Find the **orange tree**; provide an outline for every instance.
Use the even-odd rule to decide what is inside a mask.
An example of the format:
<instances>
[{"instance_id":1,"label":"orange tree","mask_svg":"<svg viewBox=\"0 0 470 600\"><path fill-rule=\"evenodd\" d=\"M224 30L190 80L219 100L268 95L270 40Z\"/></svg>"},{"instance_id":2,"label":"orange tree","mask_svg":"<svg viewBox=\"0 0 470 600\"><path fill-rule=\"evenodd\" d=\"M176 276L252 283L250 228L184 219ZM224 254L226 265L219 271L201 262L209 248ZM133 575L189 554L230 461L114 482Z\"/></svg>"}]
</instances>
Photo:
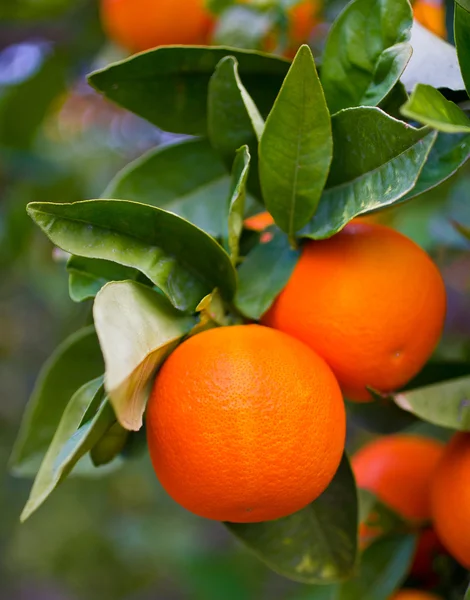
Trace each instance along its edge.
<instances>
[{"instance_id":1,"label":"orange tree","mask_svg":"<svg viewBox=\"0 0 470 600\"><path fill-rule=\"evenodd\" d=\"M444 303L441 280L429 260L405 238L360 218L409 201L450 178L470 157L470 122L466 113L470 83L470 6L467 0L457 0L455 14L456 49L415 23L408 0L353 0L333 23L318 70L308 45L300 47L292 63L273 55L227 47L160 47L91 73L89 83L109 99L163 129L190 137L147 153L114 177L100 199L69 203L31 203L27 212L57 247L68 254L69 289L72 301L93 301L92 323L66 340L44 366L31 399L10 461L14 473L36 477L22 519L29 517L72 470L84 473L118 463L140 448L145 421L154 467L168 491L191 510L226 522L226 527L272 569L294 580L310 584L309 599L389 599L404 583L426 586L407 578L420 534L432 519L450 558L433 588L445 598L463 598L467 584L469 519L458 500L468 498L469 479L464 459L452 466L455 449L468 454L469 406L470 366L433 361L431 355L442 327ZM344 408L338 392L342 384L349 422L358 422L377 434L391 434L421 422L460 432L429 482L429 509L411 520L372 484L358 490L344 447ZM243 226L245 218L267 210L273 219L268 238ZM367 547L358 549L359 522L378 533ZM309 302L330 288L321 305L327 317L315 310L308 314ZM390 345L377 368L370 368L383 351L385 330ZM466 223L453 223L462 236L470 237ZM400 376L395 379L387 373L398 360ZM431 597L402 591L400 597ZM260 321L287 334L252 324ZM297 285L299 268L306 284Z\"/></svg>"}]
</instances>

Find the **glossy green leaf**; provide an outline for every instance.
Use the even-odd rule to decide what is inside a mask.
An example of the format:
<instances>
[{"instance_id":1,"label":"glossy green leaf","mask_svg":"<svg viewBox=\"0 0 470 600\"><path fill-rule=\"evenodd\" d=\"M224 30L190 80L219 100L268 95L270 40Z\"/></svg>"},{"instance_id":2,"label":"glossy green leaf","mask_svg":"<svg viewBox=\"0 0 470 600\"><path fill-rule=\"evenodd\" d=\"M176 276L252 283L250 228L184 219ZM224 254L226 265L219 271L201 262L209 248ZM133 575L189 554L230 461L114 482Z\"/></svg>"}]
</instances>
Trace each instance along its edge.
<instances>
[{"instance_id":1,"label":"glossy green leaf","mask_svg":"<svg viewBox=\"0 0 470 600\"><path fill-rule=\"evenodd\" d=\"M301 234L317 240L329 237L343 228L352 218L375 209L391 205L402 197L414 187L436 138L437 133L426 128L416 129L387 115L378 108L364 107L344 110L336 114L332 120L335 152L329 178L316 214Z\"/></svg>"},{"instance_id":2,"label":"glossy green leaf","mask_svg":"<svg viewBox=\"0 0 470 600\"><path fill-rule=\"evenodd\" d=\"M407 42L411 39L412 11L408 0L353 0L346 7L334 23L329 34L322 61L322 83L331 113L335 113L341 109L358 106L375 106L390 92L399 79L409 60L412 52L411 47Z\"/></svg>"},{"instance_id":3,"label":"glossy green leaf","mask_svg":"<svg viewBox=\"0 0 470 600\"><path fill-rule=\"evenodd\" d=\"M246 191L246 187L250 169L250 164L251 158L248 146L242 146L236 155L233 167L232 180L232 184L229 207L228 220L228 236L227 245L232 262L236 266L239 256L239 243L243 227L243 222L245 209Z\"/></svg>"},{"instance_id":4,"label":"glossy green leaf","mask_svg":"<svg viewBox=\"0 0 470 600\"><path fill-rule=\"evenodd\" d=\"M99 439L90 451L91 460L96 467L106 465L113 461L124 449L130 434L130 432L122 427L118 422L113 422L110 426L101 439Z\"/></svg>"},{"instance_id":5,"label":"glossy green leaf","mask_svg":"<svg viewBox=\"0 0 470 600\"><path fill-rule=\"evenodd\" d=\"M153 149L125 167L111 182L102 195L103 198L127 199L159 207L172 212L188 220L214 237L220 237L226 228L226 199L230 192L230 176L219 155L210 145L207 140L197 139L189 139Z\"/></svg>"},{"instance_id":6,"label":"glossy green leaf","mask_svg":"<svg viewBox=\"0 0 470 600\"><path fill-rule=\"evenodd\" d=\"M69 293L72 300L78 302L93 298L105 284L111 281L134 280L138 278L140 274L137 270L110 261L98 259L92 259L76 256L71 256L67 264L67 270L69 274Z\"/></svg>"},{"instance_id":7,"label":"glossy green leaf","mask_svg":"<svg viewBox=\"0 0 470 600\"><path fill-rule=\"evenodd\" d=\"M134 281L109 283L100 291L95 300L93 313L96 328L105 360L105 386L119 422L127 430L139 430L142 425L142 420L153 377L158 368L184 335L197 323L194 318L178 311L159 293Z\"/></svg>"},{"instance_id":8,"label":"glossy green leaf","mask_svg":"<svg viewBox=\"0 0 470 600\"><path fill-rule=\"evenodd\" d=\"M226 524L230 531L236 535L253 552L272 569L288 578L305 583L330 583L351 576L356 563L357 541L357 524L358 509L356 489L354 479L348 460L344 457L336 475L329 487L319 498L304 509L287 517L274 521L250 524Z\"/></svg>"},{"instance_id":9,"label":"glossy green leaf","mask_svg":"<svg viewBox=\"0 0 470 600\"><path fill-rule=\"evenodd\" d=\"M259 168L261 185L265 205L280 228L291 236L305 225L315 212L329 172L333 149L330 118L316 70L312 54L308 46L302 46L296 56L265 125L259 148Z\"/></svg>"},{"instance_id":10,"label":"glossy green leaf","mask_svg":"<svg viewBox=\"0 0 470 600\"><path fill-rule=\"evenodd\" d=\"M399 407L415 415L424 420L437 425L463 431L470 431L470 377L466 376L452 380L398 393L392 396Z\"/></svg>"},{"instance_id":11,"label":"glossy green leaf","mask_svg":"<svg viewBox=\"0 0 470 600\"><path fill-rule=\"evenodd\" d=\"M449 178L470 158L470 134L453 134L439 133L423 168L415 185L410 192L400 199L399 203L404 202L429 190L435 187Z\"/></svg>"},{"instance_id":12,"label":"glossy green leaf","mask_svg":"<svg viewBox=\"0 0 470 600\"><path fill-rule=\"evenodd\" d=\"M257 320L268 310L289 279L300 257L300 251L291 249L287 236L280 232L275 232L272 240L267 243L260 244L253 249L244 260L238 271L239 284L235 300L235 304L239 311L247 317Z\"/></svg>"},{"instance_id":13,"label":"glossy green leaf","mask_svg":"<svg viewBox=\"0 0 470 600\"><path fill-rule=\"evenodd\" d=\"M275 56L251 51L237 50L233 48L215 47L167 46L137 55L107 67L90 75L89 80L92 86L111 100L144 118L166 131L204 136L207 132L207 100L209 80L220 60L229 55L238 60L240 76L249 93L263 116L268 115L289 67L289 62Z\"/></svg>"},{"instance_id":14,"label":"glossy green leaf","mask_svg":"<svg viewBox=\"0 0 470 600\"><path fill-rule=\"evenodd\" d=\"M413 24L411 39L411 44L413 48L413 53L409 63L402 76L401 80L408 92L412 91L418 83L427 84L439 89L446 88L453 90L463 90L464 86L459 66L455 47L439 37L415 20Z\"/></svg>"},{"instance_id":15,"label":"glossy green leaf","mask_svg":"<svg viewBox=\"0 0 470 600\"><path fill-rule=\"evenodd\" d=\"M404 116L423 124L428 125L440 131L448 133L470 133L470 120L462 110L454 103L448 100L437 90L430 86L422 84L418 84L412 93L408 101L403 106L401 111Z\"/></svg>"},{"instance_id":16,"label":"glossy green leaf","mask_svg":"<svg viewBox=\"0 0 470 600\"><path fill-rule=\"evenodd\" d=\"M104 364L98 340L93 327L87 327L73 334L62 343L43 366L24 414L19 434L13 450L10 462L14 474L25 476L35 475L52 440L63 413L72 395L86 382L99 376L104 372Z\"/></svg>"},{"instance_id":17,"label":"glossy green leaf","mask_svg":"<svg viewBox=\"0 0 470 600\"><path fill-rule=\"evenodd\" d=\"M455 40L460 67L467 91L470 96L470 3L466 0L455 0L454 28Z\"/></svg>"},{"instance_id":18,"label":"glossy green leaf","mask_svg":"<svg viewBox=\"0 0 470 600\"><path fill-rule=\"evenodd\" d=\"M85 257L111 260L125 266L137 268L165 293L175 307L184 310L194 310L201 299L217 287L229 300L235 292L236 275L229 257L213 238L187 221L169 212L150 206L122 200L91 200L69 204L35 203L28 204L28 212L33 219L44 231L55 245L72 254Z\"/></svg>"},{"instance_id":19,"label":"glossy green leaf","mask_svg":"<svg viewBox=\"0 0 470 600\"><path fill-rule=\"evenodd\" d=\"M73 395L64 412L51 443L43 460L31 491L30 496L22 513L21 520L26 520L46 499L60 482L67 476L78 461L90 448L85 449L82 443L81 436L77 434L87 413L92 405L101 404L103 396L103 380L101 376L85 384ZM99 439L95 430L94 439ZM98 430L102 427L100 422ZM80 438L80 444L76 443Z\"/></svg>"},{"instance_id":20,"label":"glossy green leaf","mask_svg":"<svg viewBox=\"0 0 470 600\"><path fill-rule=\"evenodd\" d=\"M408 573L416 547L416 536L410 535L397 535L381 538L370 546L362 555L360 567L357 576L340 586L340 591L334 600L389 600L392 595L400 586Z\"/></svg>"}]
</instances>

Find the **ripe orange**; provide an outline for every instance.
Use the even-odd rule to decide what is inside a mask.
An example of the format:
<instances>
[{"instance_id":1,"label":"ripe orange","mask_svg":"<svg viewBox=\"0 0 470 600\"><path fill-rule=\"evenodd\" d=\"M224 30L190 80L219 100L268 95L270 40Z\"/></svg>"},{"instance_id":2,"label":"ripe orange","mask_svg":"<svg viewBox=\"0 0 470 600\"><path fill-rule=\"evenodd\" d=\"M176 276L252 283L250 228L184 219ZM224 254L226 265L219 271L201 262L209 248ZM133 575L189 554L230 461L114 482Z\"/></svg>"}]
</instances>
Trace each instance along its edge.
<instances>
[{"instance_id":1,"label":"ripe orange","mask_svg":"<svg viewBox=\"0 0 470 600\"><path fill-rule=\"evenodd\" d=\"M327 364L305 345L285 334L257 325L240 325L209 330L187 339L167 359L157 377L150 399L147 416L148 445L155 472L162 485L175 501L199 516L228 522L257 522L276 519L300 510L319 496L331 481L341 460L345 442L345 410L338 384Z\"/></svg>"},{"instance_id":2,"label":"ripe orange","mask_svg":"<svg viewBox=\"0 0 470 600\"><path fill-rule=\"evenodd\" d=\"M159 46L172 45L198 45L206 43L212 26L212 18L205 6L205 0L184 0L180 2L173 0L101 0L101 19L105 30L110 39L132 52L142 51Z\"/></svg>"},{"instance_id":3,"label":"ripe orange","mask_svg":"<svg viewBox=\"0 0 470 600\"><path fill-rule=\"evenodd\" d=\"M270 213L266 212L262 212L252 216L245 219L244 224L245 228L254 231L262 232L261 231L274 224L274 220Z\"/></svg>"},{"instance_id":4,"label":"ripe orange","mask_svg":"<svg viewBox=\"0 0 470 600\"><path fill-rule=\"evenodd\" d=\"M379 438L361 448L352 459L352 466L359 487L368 490L376 495L380 500L406 519L417 521L431 519L431 482L439 460L444 452L444 445L437 441L414 435L398 434Z\"/></svg>"},{"instance_id":5,"label":"ripe orange","mask_svg":"<svg viewBox=\"0 0 470 600\"><path fill-rule=\"evenodd\" d=\"M399 389L419 372L431 354L439 339L444 323L446 300L444 284L438 270L425 252L408 238L386 226L355 220L330 239L306 242L299 262L286 286L262 320L264 324L286 332L303 341L323 357L335 373L346 396L355 401L371 400L366 385L385 393Z\"/></svg>"},{"instance_id":6,"label":"ripe orange","mask_svg":"<svg viewBox=\"0 0 470 600\"><path fill-rule=\"evenodd\" d=\"M443 544L451 555L466 568L470 569L470 433L457 433L448 445L434 475L432 486L432 514L435 528Z\"/></svg>"},{"instance_id":7,"label":"ripe orange","mask_svg":"<svg viewBox=\"0 0 470 600\"><path fill-rule=\"evenodd\" d=\"M439 596L423 591L419 590L407 589L403 589L396 593L390 600L442 600Z\"/></svg>"},{"instance_id":8,"label":"ripe orange","mask_svg":"<svg viewBox=\"0 0 470 600\"><path fill-rule=\"evenodd\" d=\"M431 31L436 35L445 39L447 37L446 20L446 15L445 2L442 0L415 0L413 7L414 18L425 27Z\"/></svg>"},{"instance_id":9,"label":"ripe orange","mask_svg":"<svg viewBox=\"0 0 470 600\"><path fill-rule=\"evenodd\" d=\"M307 42L315 25L318 23L319 3L317 0L305 0L289 9L288 13L289 23L289 32L288 32L292 47L298 47L303 43Z\"/></svg>"}]
</instances>

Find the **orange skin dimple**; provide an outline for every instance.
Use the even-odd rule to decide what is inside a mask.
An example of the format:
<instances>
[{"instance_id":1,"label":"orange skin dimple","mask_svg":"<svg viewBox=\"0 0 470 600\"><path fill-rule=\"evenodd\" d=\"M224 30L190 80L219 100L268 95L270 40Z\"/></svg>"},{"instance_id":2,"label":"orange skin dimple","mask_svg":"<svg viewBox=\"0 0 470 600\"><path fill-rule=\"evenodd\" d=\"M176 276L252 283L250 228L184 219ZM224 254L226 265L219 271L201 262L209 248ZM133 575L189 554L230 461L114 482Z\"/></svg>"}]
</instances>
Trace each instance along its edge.
<instances>
[{"instance_id":1,"label":"orange skin dimple","mask_svg":"<svg viewBox=\"0 0 470 600\"><path fill-rule=\"evenodd\" d=\"M437 441L414 435L403 434L382 437L362 447L352 458L352 465L358 486L371 492L403 518L414 521L424 521L430 519L431 515L430 495L431 491L431 482L438 463L444 452L444 445Z\"/></svg>"},{"instance_id":2,"label":"orange skin dimple","mask_svg":"<svg viewBox=\"0 0 470 600\"><path fill-rule=\"evenodd\" d=\"M158 374L148 407L147 418L148 445L154 469L162 485L175 501L199 516L221 521L240 522L259 522L279 518L300 510L319 496L331 481L340 463L345 444L345 409L338 384L326 363L305 345L285 334L257 325L240 325L209 330L188 339L171 354Z\"/></svg>"},{"instance_id":3,"label":"orange skin dimple","mask_svg":"<svg viewBox=\"0 0 470 600\"><path fill-rule=\"evenodd\" d=\"M205 6L205 0L184 0L183 4L175 0L101 0L101 18L104 29L110 39L132 52L144 51L155 47L169 45L202 45L208 42L213 23L213 18Z\"/></svg>"},{"instance_id":4,"label":"orange skin dimple","mask_svg":"<svg viewBox=\"0 0 470 600\"><path fill-rule=\"evenodd\" d=\"M457 433L446 448L435 474L432 486L432 514L435 528L440 540L449 553L466 568L470 570L470 433Z\"/></svg>"},{"instance_id":5,"label":"orange skin dimple","mask_svg":"<svg viewBox=\"0 0 470 600\"><path fill-rule=\"evenodd\" d=\"M356 401L368 401L372 399L366 388L370 387L380 392L387 393L399 389L421 370L439 341L445 319L446 299L445 288L439 271L424 251L408 238L386 226L354 220L332 238L319 241L309 241L304 245L301 257L289 281L270 309L262 318L262 323L283 331L303 341L324 358L336 375L346 397Z\"/></svg>"}]
</instances>

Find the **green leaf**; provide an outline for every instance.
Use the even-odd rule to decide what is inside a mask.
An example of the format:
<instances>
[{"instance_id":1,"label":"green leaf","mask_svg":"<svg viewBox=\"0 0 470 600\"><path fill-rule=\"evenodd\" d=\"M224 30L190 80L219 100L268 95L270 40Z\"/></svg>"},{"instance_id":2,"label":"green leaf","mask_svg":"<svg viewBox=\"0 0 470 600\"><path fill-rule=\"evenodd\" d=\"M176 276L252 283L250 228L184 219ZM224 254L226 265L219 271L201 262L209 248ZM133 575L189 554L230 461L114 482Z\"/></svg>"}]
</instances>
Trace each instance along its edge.
<instances>
[{"instance_id":1,"label":"green leaf","mask_svg":"<svg viewBox=\"0 0 470 600\"><path fill-rule=\"evenodd\" d=\"M335 152L328 181L317 211L312 220L302 232L303 236L315 239L323 239L333 235L344 227L352 218L375 209L393 204L413 188L425 163L436 138L437 133L426 128L416 129L389 116L378 108L364 107L347 109L336 114L332 120Z\"/></svg>"},{"instance_id":2,"label":"green leaf","mask_svg":"<svg viewBox=\"0 0 470 600\"><path fill-rule=\"evenodd\" d=\"M407 43L411 38L412 11L408 0L353 0L346 7L334 23L328 37L322 61L322 83L331 113L347 108L364 105L375 106L389 93L400 78L411 56L411 46Z\"/></svg>"},{"instance_id":3,"label":"green leaf","mask_svg":"<svg viewBox=\"0 0 470 600\"><path fill-rule=\"evenodd\" d=\"M415 185L410 192L401 198L398 203L402 203L427 191L435 187L449 178L470 158L470 134L451 134L439 133L423 168Z\"/></svg>"},{"instance_id":4,"label":"green leaf","mask_svg":"<svg viewBox=\"0 0 470 600\"><path fill-rule=\"evenodd\" d=\"M401 78L402 82L408 92L412 91L418 83L430 85L436 88L447 88L453 90L463 90L464 86L458 62L456 50L453 46L434 34L414 20L411 39L411 44L413 48L413 54L410 61Z\"/></svg>"},{"instance_id":5,"label":"green leaf","mask_svg":"<svg viewBox=\"0 0 470 600\"><path fill-rule=\"evenodd\" d=\"M399 407L411 413L424 420L437 425L463 431L470 431L470 377L469 376L430 385L420 388L401 392L396 394L392 397Z\"/></svg>"},{"instance_id":6,"label":"green leaf","mask_svg":"<svg viewBox=\"0 0 470 600\"><path fill-rule=\"evenodd\" d=\"M42 368L24 415L19 434L13 450L10 462L14 474L21 476L32 476L36 473L52 440L65 408L71 397L84 383L101 375L104 371L104 364L98 340L93 327L87 327L73 334L58 347Z\"/></svg>"},{"instance_id":7,"label":"green leaf","mask_svg":"<svg viewBox=\"0 0 470 600\"><path fill-rule=\"evenodd\" d=\"M455 40L460 67L467 92L470 96L470 3L466 0L455 0L454 28Z\"/></svg>"},{"instance_id":8,"label":"green leaf","mask_svg":"<svg viewBox=\"0 0 470 600\"><path fill-rule=\"evenodd\" d=\"M266 206L280 228L291 236L305 225L315 212L328 175L333 151L333 145L330 118L316 70L312 54L308 46L304 45L298 51L268 119L260 142L259 155L259 167L261 186Z\"/></svg>"},{"instance_id":9,"label":"green leaf","mask_svg":"<svg viewBox=\"0 0 470 600\"><path fill-rule=\"evenodd\" d=\"M140 274L139 271L110 261L98 259L92 259L76 256L71 256L67 263L67 270L69 273L69 293L72 300L76 302L80 302L94 297L105 284L111 281L134 280L138 278Z\"/></svg>"},{"instance_id":10,"label":"green leaf","mask_svg":"<svg viewBox=\"0 0 470 600\"><path fill-rule=\"evenodd\" d=\"M230 531L272 569L288 578L305 583L328 583L337 581L351 575L356 564L357 540L357 515L358 509L355 483L347 458L344 457L336 475L329 487L319 498L304 509L287 517L274 521L251 524L226 524Z\"/></svg>"},{"instance_id":11,"label":"green leaf","mask_svg":"<svg viewBox=\"0 0 470 600\"><path fill-rule=\"evenodd\" d=\"M390 399L376 396L374 401L365 403L351 402L346 403L347 413L358 426L368 431L385 435L395 433L404 429L416 422L416 417L401 409Z\"/></svg>"},{"instance_id":12,"label":"green leaf","mask_svg":"<svg viewBox=\"0 0 470 600\"><path fill-rule=\"evenodd\" d=\"M226 228L226 199L230 192L230 177L218 154L210 145L207 140L197 139L189 139L153 149L125 167L111 182L102 195L103 198L125 199L155 206L173 212L191 222L214 237L221 237Z\"/></svg>"},{"instance_id":13,"label":"green leaf","mask_svg":"<svg viewBox=\"0 0 470 600\"><path fill-rule=\"evenodd\" d=\"M241 79L264 117L268 114L289 68L289 62L278 57L257 52L221 47L204 47L177 46L173 47L161 47L154 50L139 54L91 74L89 78L90 84L112 101L144 118L166 131L204 136L207 132L207 100L209 80L220 60L229 55L238 60Z\"/></svg>"},{"instance_id":14,"label":"green leaf","mask_svg":"<svg viewBox=\"0 0 470 600\"><path fill-rule=\"evenodd\" d=\"M385 112L389 115L397 119L401 120L401 115L400 110L402 106L406 103L408 99L408 95L403 84L399 81L392 89L389 93L381 102L378 106Z\"/></svg>"},{"instance_id":15,"label":"green leaf","mask_svg":"<svg viewBox=\"0 0 470 600\"><path fill-rule=\"evenodd\" d=\"M130 432L122 427L118 422L113 422L103 436L93 447L90 452L91 460L96 467L109 464L111 462L123 451L130 434Z\"/></svg>"},{"instance_id":16,"label":"green leaf","mask_svg":"<svg viewBox=\"0 0 470 600\"><path fill-rule=\"evenodd\" d=\"M229 257L214 239L182 218L158 208L128 201L114 200L91 200L69 204L34 203L28 204L28 213L43 230L55 245L72 254L85 257L111 260L125 266L137 268L164 292L177 309L193 311L201 299L217 287L225 298L230 299L235 291L236 275Z\"/></svg>"},{"instance_id":17,"label":"green leaf","mask_svg":"<svg viewBox=\"0 0 470 600\"><path fill-rule=\"evenodd\" d=\"M250 170L249 185L256 197L261 197L258 169L258 142L261 137L264 127L264 122L257 108L240 79L238 71L238 63L235 57L229 56L221 60L210 80L208 102L208 130L210 142L223 159L227 167L231 168L234 160L236 151L243 145L247 145L250 151L252 168Z\"/></svg>"},{"instance_id":18,"label":"green leaf","mask_svg":"<svg viewBox=\"0 0 470 600\"><path fill-rule=\"evenodd\" d=\"M397 535L382 538L373 544L363 553L358 574L352 579L341 585L339 593L334 600L389 600L392 594L400 587L408 572L416 547L416 536L410 535Z\"/></svg>"},{"instance_id":19,"label":"green leaf","mask_svg":"<svg viewBox=\"0 0 470 600\"><path fill-rule=\"evenodd\" d=\"M103 393L102 376L85 384L74 394L66 408L34 482L29 498L21 515L21 521L25 521L46 499L60 482L69 474L80 458L84 456L93 445L102 436L108 425L109 420L114 417L106 399L102 401ZM91 406L95 405L99 402L100 407L92 419L81 427L83 421Z\"/></svg>"},{"instance_id":20,"label":"green leaf","mask_svg":"<svg viewBox=\"0 0 470 600\"><path fill-rule=\"evenodd\" d=\"M166 298L146 286L131 281L108 283L98 294L95 301L93 314L96 328L106 364L105 386L119 422L125 429L138 431L141 427L143 415L155 372L184 335L197 323L195 319L178 311L170 305Z\"/></svg>"},{"instance_id":21,"label":"green leaf","mask_svg":"<svg viewBox=\"0 0 470 600\"><path fill-rule=\"evenodd\" d=\"M470 584L466 592L464 600L470 600Z\"/></svg>"},{"instance_id":22,"label":"green leaf","mask_svg":"<svg viewBox=\"0 0 470 600\"><path fill-rule=\"evenodd\" d=\"M235 304L239 311L247 317L257 320L268 310L289 279L300 257L300 252L291 248L286 235L280 232L275 232L272 239L267 243L260 244L253 249L244 260L239 269L238 274L239 285L235 299Z\"/></svg>"},{"instance_id":23,"label":"green leaf","mask_svg":"<svg viewBox=\"0 0 470 600\"><path fill-rule=\"evenodd\" d=\"M403 106L401 111L404 116L423 124L428 125L440 131L450 133L470 133L470 120L462 110L457 105L452 102L447 100L438 90L430 86L422 84L418 84L412 93L408 101Z\"/></svg>"},{"instance_id":24,"label":"green leaf","mask_svg":"<svg viewBox=\"0 0 470 600\"><path fill-rule=\"evenodd\" d=\"M250 162L251 158L248 146L243 146L236 154L236 156L233 167L232 182L228 219L228 237L227 244L232 262L236 266L239 256L239 243L243 227L243 221L245 208L246 192L246 187L250 169Z\"/></svg>"}]
</instances>

